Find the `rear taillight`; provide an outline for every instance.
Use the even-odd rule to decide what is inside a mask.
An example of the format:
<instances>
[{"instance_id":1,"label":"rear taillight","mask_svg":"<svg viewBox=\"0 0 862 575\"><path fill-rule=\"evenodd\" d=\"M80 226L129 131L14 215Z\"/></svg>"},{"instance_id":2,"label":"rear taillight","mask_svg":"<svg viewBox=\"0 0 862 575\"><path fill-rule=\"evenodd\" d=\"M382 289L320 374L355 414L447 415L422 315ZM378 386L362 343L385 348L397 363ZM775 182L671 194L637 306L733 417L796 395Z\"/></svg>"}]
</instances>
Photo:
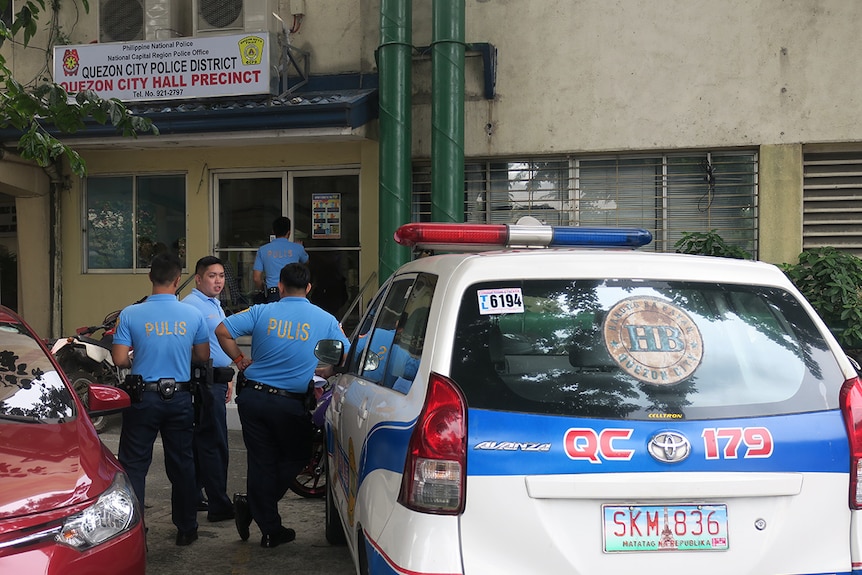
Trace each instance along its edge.
<instances>
[{"instance_id":1,"label":"rear taillight","mask_svg":"<svg viewBox=\"0 0 862 575\"><path fill-rule=\"evenodd\" d=\"M466 403L460 390L451 380L433 372L430 376L425 404L419 416L410 440L399 499L400 503L406 507L420 512L455 515L463 512L466 468Z\"/></svg>"},{"instance_id":2,"label":"rear taillight","mask_svg":"<svg viewBox=\"0 0 862 575\"><path fill-rule=\"evenodd\" d=\"M862 476L862 381L856 377L845 381L840 393L840 402L848 435L851 458L849 504L851 509L862 509L862 484L859 483Z\"/></svg>"}]
</instances>

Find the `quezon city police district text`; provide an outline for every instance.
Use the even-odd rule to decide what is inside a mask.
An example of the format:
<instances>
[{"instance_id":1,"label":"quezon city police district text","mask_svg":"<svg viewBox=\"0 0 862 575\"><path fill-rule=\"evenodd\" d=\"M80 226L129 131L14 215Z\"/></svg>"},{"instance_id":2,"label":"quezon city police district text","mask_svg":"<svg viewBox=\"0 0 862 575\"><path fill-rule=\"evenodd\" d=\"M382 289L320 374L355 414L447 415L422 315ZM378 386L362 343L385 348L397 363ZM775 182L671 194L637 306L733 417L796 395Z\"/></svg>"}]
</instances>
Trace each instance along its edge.
<instances>
[{"instance_id":1,"label":"quezon city police district text","mask_svg":"<svg viewBox=\"0 0 862 575\"><path fill-rule=\"evenodd\" d=\"M192 42L184 41L168 42L157 42L145 45L135 44L122 45L122 53L107 56L109 64L95 65L82 65L79 71L81 79L60 81L60 85L69 93L91 90L101 92L115 90L132 90L134 97L172 95L181 96L183 88L190 86L211 86L255 83L260 81L261 69L238 70L238 56L208 57L210 51L202 48L188 49Z\"/></svg>"}]
</instances>

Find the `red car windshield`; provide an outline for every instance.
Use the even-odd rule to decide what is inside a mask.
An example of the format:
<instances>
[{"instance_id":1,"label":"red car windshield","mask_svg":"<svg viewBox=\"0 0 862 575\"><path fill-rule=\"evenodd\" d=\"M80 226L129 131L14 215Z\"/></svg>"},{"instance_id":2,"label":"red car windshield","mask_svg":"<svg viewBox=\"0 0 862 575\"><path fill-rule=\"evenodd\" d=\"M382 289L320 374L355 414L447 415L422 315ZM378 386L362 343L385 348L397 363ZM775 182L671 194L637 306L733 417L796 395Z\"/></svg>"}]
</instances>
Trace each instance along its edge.
<instances>
[{"instance_id":1,"label":"red car windshield","mask_svg":"<svg viewBox=\"0 0 862 575\"><path fill-rule=\"evenodd\" d=\"M74 402L68 389L44 350L20 324L8 323L0 323L0 418L4 421L18 421L26 423L61 422L73 417L75 413Z\"/></svg>"}]
</instances>

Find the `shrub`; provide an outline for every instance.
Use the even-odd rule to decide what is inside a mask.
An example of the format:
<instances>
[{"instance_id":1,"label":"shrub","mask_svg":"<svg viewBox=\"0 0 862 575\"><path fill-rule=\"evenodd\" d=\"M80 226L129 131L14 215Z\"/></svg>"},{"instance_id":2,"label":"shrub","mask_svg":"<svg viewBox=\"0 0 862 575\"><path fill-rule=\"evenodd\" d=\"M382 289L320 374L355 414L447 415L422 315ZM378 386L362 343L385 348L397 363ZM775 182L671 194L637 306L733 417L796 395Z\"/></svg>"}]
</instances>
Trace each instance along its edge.
<instances>
[{"instance_id":1,"label":"shrub","mask_svg":"<svg viewBox=\"0 0 862 575\"><path fill-rule=\"evenodd\" d=\"M862 349L862 259L832 247L824 247L804 251L800 254L798 263L794 265L786 264L779 266L808 300L836 336L845 349Z\"/></svg>"},{"instance_id":2,"label":"shrub","mask_svg":"<svg viewBox=\"0 0 862 575\"><path fill-rule=\"evenodd\" d=\"M707 232L684 232L680 240L674 244L677 253L692 254L739 259L753 259L752 255L745 250L737 246L729 245L714 229Z\"/></svg>"}]
</instances>

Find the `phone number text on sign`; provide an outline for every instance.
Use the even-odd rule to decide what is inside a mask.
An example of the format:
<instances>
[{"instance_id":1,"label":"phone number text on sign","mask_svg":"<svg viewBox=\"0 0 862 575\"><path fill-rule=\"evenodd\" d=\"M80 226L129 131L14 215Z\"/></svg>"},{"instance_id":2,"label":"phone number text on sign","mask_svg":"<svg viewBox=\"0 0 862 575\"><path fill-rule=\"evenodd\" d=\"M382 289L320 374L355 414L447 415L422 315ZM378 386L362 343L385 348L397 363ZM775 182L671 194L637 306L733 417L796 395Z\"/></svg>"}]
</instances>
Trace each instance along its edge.
<instances>
[{"instance_id":1,"label":"phone number text on sign","mask_svg":"<svg viewBox=\"0 0 862 575\"><path fill-rule=\"evenodd\" d=\"M484 315L506 313L524 313L524 308L521 288L500 288L498 289L491 289L481 290L477 291L479 310L480 314Z\"/></svg>"}]
</instances>

